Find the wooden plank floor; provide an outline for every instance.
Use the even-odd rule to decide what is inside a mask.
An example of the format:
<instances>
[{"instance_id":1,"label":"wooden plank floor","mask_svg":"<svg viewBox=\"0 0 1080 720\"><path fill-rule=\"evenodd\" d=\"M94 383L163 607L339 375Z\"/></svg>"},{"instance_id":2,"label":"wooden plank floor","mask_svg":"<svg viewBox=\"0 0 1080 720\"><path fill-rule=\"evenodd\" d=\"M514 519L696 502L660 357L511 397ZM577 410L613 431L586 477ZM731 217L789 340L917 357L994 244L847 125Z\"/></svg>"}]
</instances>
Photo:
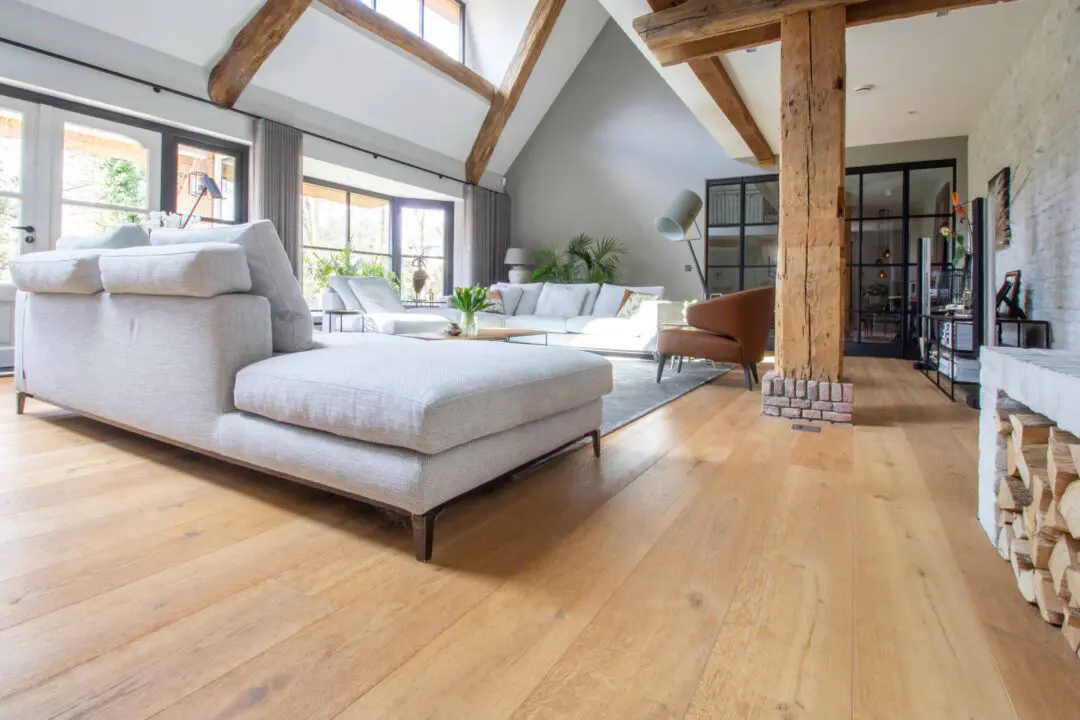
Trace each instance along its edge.
<instances>
[{"instance_id":1,"label":"wooden plank floor","mask_svg":"<svg viewBox=\"0 0 1080 720\"><path fill-rule=\"evenodd\" d=\"M608 437L601 461L580 450L448 509L439 519L434 563L414 562L408 532L380 511L111 429L32 401L24 417L14 415L11 382L0 380L0 718L304 718L727 718L1080 719L1080 661L1017 593L1008 565L999 560L976 522L976 413L949 402L902 361L850 359L849 370L857 389L859 426L798 434L784 421L759 417L759 395L746 392L732 373Z\"/></svg>"}]
</instances>

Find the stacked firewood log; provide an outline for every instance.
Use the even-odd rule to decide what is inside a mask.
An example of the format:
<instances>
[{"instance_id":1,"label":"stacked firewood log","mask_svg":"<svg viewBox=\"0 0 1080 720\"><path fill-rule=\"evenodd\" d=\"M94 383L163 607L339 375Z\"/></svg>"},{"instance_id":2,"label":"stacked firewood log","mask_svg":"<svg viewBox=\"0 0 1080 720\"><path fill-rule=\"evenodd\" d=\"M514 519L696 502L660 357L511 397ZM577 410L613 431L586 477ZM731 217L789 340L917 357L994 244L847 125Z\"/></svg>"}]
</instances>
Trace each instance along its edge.
<instances>
[{"instance_id":1,"label":"stacked firewood log","mask_svg":"<svg viewBox=\"0 0 1080 720\"><path fill-rule=\"evenodd\" d=\"M1074 653L1080 649L1080 498L1080 439L1056 427L1053 421L1004 397L998 404L996 412L1000 446L1004 440L1005 472L1000 476L997 497L998 552L1011 565L1022 596L1036 607L1045 621L1061 628L1065 639Z\"/></svg>"}]
</instances>

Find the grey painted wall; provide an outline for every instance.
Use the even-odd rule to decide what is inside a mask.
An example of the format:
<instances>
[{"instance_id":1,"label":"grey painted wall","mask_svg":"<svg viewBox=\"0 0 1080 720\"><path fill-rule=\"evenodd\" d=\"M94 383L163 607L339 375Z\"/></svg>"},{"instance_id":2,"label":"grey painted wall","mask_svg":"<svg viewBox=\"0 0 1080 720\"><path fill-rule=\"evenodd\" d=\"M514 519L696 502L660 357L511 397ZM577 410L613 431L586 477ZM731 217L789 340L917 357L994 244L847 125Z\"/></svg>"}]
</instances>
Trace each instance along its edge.
<instances>
[{"instance_id":1,"label":"grey painted wall","mask_svg":"<svg viewBox=\"0 0 1080 720\"><path fill-rule=\"evenodd\" d=\"M729 158L614 22L608 23L507 174L508 190L513 198L513 243L536 249L563 244L577 232L616 236L627 246L623 279L631 284L665 285L669 300L697 297L701 290L695 274L683 270L690 261L686 247L665 242L654 230L654 221L680 189L689 188L703 195L705 180L761 174L754 164ZM959 189L968 186L967 138L957 137L849 148L846 153L848 167L956 158ZM702 256L700 240L694 246Z\"/></svg>"},{"instance_id":2,"label":"grey painted wall","mask_svg":"<svg viewBox=\"0 0 1080 720\"><path fill-rule=\"evenodd\" d=\"M619 238L627 248L622 279L630 284L664 285L668 299L686 299L700 296L700 286L695 274L683 271L691 261L686 247L666 242L655 232L654 221L681 189L690 188L703 196L705 179L754 174L757 169L730 159L614 22L609 22L508 172L508 189L513 199L513 243L536 249L563 244L580 232ZM701 242L694 243L701 254Z\"/></svg>"}]
</instances>

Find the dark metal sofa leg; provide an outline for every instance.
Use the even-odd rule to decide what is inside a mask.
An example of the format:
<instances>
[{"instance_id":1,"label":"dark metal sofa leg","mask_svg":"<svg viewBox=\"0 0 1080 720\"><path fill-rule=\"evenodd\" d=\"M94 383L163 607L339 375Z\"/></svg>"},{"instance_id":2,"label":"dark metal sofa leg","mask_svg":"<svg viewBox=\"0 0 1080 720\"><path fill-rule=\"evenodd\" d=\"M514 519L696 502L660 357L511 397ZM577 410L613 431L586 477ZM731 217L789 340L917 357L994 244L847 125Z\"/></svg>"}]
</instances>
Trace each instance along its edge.
<instances>
[{"instance_id":1,"label":"dark metal sofa leg","mask_svg":"<svg viewBox=\"0 0 1080 720\"><path fill-rule=\"evenodd\" d=\"M592 442L594 456L598 458L601 456L601 438L599 430L595 430L589 433L589 436Z\"/></svg>"},{"instance_id":2,"label":"dark metal sofa leg","mask_svg":"<svg viewBox=\"0 0 1080 720\"><path fill-rule=\"evenodd\" d=\"M678 360L677 369L677 373L681 374L683 367L684 356L679 356Z\"/></svg>"},{"instance_id":3,"label":"dark metal sofa leg","mask_svg":"<svg viewBox=\"0 0 1080 720\"><path fill-rule=\"evenodd\" d=\"M31 396L25 393L16 391L16 411L17 415L23 415L25 412L26 399Z\"/></svg>"},{"instance_id":4,"label":"dark metal sofa leg","mask_svg":"<svg viewBox=\"0 0 1080 720\"><path fill-rule=\"evenodd\" d=\"M753 378L751 372L751 365L743 365L744 375L748 391L752 391L754 387L754 383Z\"/></svg>"},{"instance_id":5,"label":"dark metal sofa leg","mask_svg":"<svg viewBox=\"0 0 1080 720\"><path fill-rule=\"evenodd\" d=\"M414 549L417 561L428 562L432 555L436 512L433 511L423 515L412 515L411 520L412 525Z\"/></svg>"},{"instance_id":6,"label":"dark metal sofa leg","mask_svg":"<svg viewBox=\"0 0 1080 720\"><path fill-rule=\"evenodd\" d=\"M656 382L659 383L661 382L663 373L667 360L668 359L666 355L660 354L658 357L658 365L657 369Z\"/></svg>"},{"instance_id":7,"label":"dark metal sofa leg","mask_svg":"<svg viewBox=\"0 0 1080 720\"><path fill-rule=\"evenodd\" d=\"M754 382L760 384L760 381L758 375L758 371L757 364L755 363L750 366Z\"/></svg>"}]
</instances>

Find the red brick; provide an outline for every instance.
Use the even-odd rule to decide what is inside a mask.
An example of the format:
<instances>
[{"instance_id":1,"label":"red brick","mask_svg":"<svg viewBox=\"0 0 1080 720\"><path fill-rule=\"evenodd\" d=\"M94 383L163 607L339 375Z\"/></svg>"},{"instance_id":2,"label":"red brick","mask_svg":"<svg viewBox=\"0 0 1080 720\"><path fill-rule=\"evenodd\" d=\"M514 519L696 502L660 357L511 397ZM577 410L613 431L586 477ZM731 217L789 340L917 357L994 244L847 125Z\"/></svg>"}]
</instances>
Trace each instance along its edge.
<instances>
[{"instance_id":1,"label":"red brick","mask_svg":"<svg viewBox=\"0 0 1080 720\"><path fill-rule=\"evenodd\" d=\"M844 403L852 404L854 401L854 392L852 383L844 383L842 387L843 388L842 397Z\"/></svg>"},{"instance_id":2,"label":"red brick","mask_svg":"<svg viewBox=\"0 0 1080 720\"><path fill-rule=\"evenodd\" d=\"M780 408L772 406L766 406L762 408L763 412L763 415L769 416L780 417Z\"/></svg>"},{"instance_id":3,"label":"red brick","mask_svg":"<svg viewBox=\"0 0 1080 720\"><path fill-rule=\"evenodd\" d=\"M763 397L763 406L786 407L791 407L791 399L786 397L774 397Z\"/></svg>"},{"instance_id":4,"label":"red brick","mask_svg":"<svg viewBox=\"0 0 1080 720\"><path fill-rule=\"evenodd\" d=\"M796 408L781 408L780 412L782 417L792 419L800 419L802 411Z\"/></svg>"}]
</instances>

